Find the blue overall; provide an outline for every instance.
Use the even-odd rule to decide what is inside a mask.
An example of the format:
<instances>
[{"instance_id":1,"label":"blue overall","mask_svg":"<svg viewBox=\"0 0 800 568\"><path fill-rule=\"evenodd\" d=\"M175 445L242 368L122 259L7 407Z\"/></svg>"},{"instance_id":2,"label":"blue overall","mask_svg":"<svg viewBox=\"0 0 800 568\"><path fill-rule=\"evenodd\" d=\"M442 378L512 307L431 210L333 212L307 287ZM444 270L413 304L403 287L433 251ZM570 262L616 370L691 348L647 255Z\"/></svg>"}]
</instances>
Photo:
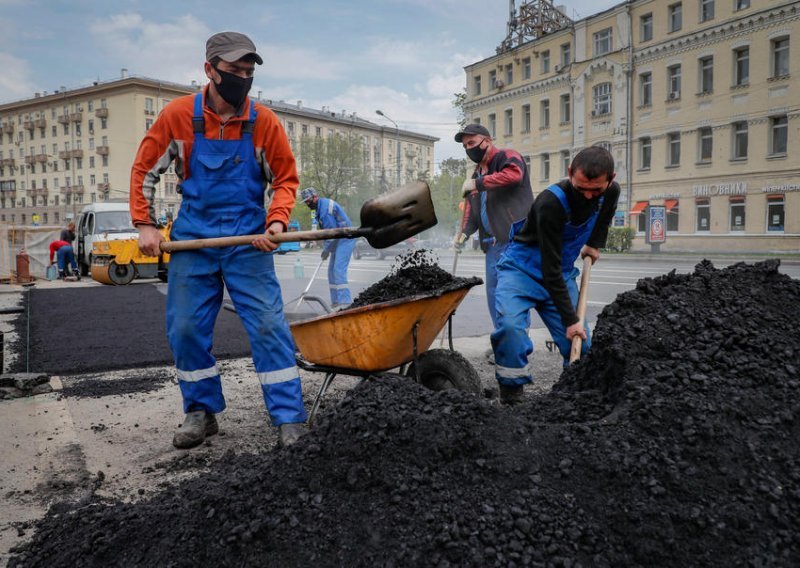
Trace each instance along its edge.
<instances>
[{"instance_id":1,"label":"blue overall","mask_svg":"<svg viewBox=\"0 0 800 568\"><path fill-rule=\"evenodd\" d=\"M331 302L333 306L346 305L352 303L351 295L348 284L348 268L355 244L354 239L329 239L323 243L324 250L331 252L328 269L328 277ZM315 214L318 227L322 229L328 229L348 227L352 226L351 221L341 206L331 199L320 197L317 203Z\"/></svg>"},{"instance_id":2,"label":"blue overall","mask_svg":"<svg viewBox=\"0 0 800 568\"><path fill-rule=\"evenodd\" d=\"M72 269L73 273L77 274L78 269L72 245L64 245L56 250L56 257L58 270L61 274L65 272L67 263L69 263Z\"/></svg>"},{"instance_id":3,"label":"blue overall","mask_svg":"<svg viewBox=\"0 0 800 568\"><path fill-rule=\"evenodd\" d=\"M564 358L564 365L568 364L571 347L559 312L543 282L541 252L539 248L511 240L498 265L498 278L497 297L498 325L491 338L496 364L496 377L499 383L506 386L524 385L533 381L528 358L534 349L527 332L530 308L536 309ZM572 304L576 307L579 294L577 279L579 271L574 265L582 248L589 239L599 214L600 205L582 225L572 225L571 212L565 193L557 184L546 189L556 195L565 211L568 220L563 229L562 272ZM587 352L591 344L588 325L586 326L587 340L582 343L582 353ZM526 220L520 220L512 226L512 236L522 228Z\"/></svg>"},{"instance_id":4,"label":"blue overall","mask_svg":"<svg viewBox=\"0 0 800 568\"><path fill-rule=\"evenodd\" d=\"M268 411L273 425L304 422L307 417L302 398L301 383L295 361L293 340L283 313L281 292L274 268L273 256L248 245L176 252L170 259L167 304L167 335L175 360L185 412L203 409L212 413L221 412L226 406L219 373L212 351L213 330L226 287L250 339L253 359ZM180 211L171 229L171 239L178 240L263 233L265 229L264 178L255 156L252 135L256 114L252 101L249 110L249 121L242 125L242 138L238 140L206 139L201 94L197 94L194 106L194 140L190 161L190 177L182 183L182 201Z\"/></svg>"}]
</instances>

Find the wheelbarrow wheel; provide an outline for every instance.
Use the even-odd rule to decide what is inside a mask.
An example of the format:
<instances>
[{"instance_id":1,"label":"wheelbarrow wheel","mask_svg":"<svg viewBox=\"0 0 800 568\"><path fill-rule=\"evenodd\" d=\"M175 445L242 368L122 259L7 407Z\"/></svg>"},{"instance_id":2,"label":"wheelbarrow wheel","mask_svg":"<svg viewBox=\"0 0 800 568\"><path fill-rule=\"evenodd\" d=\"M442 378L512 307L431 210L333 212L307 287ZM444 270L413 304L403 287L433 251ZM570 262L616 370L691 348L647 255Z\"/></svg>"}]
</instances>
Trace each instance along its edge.
<instances>
[{"instance_id":1,"label":"wheelbarrow wheel","mask_svg":"<svg viewBox=\"0 0 800 568\"><path fill-rule=\"evenodd\" d=\"M422 353L418 358L420 383L427 388L436 391L453 389L476 393L480 392L480 379L477 372L467 359L457 352L445 349L434 349ZM412 378L416 378L416 367L412 361L405 375Z\"/></svg>"}]
</instances>

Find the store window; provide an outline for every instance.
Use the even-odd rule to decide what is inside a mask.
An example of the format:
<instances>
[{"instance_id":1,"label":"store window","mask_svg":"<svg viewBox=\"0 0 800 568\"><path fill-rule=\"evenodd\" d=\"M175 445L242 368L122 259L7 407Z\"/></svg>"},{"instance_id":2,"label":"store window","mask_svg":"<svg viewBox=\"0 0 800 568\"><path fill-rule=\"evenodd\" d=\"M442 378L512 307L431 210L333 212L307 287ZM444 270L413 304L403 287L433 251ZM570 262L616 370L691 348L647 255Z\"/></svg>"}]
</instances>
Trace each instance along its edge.
<instances>
[{"instance_id":1,"label":"store window","mask_svg":"<svg viewBox=\"0 0 800 568\"><path fill-rule=\"evenodd\" d=\"M646 224L645 213L649 203L648 201L637 201L629 213L631 220L631 226L635 226L637 231L641 233L645 232L646 228Z\"/></svg>"},{"instance_id":2,"label":"store window","mask_svg":"<svg viewBox=\"0 0 800 568\"><path fill-rule=\"evenodd\" d=\"M708 199L697 199L695 204L696 222L696 232L706 232L710 230L710 205Z\"/></svg>"},{"instance_id":3,"label":"store window","mask_svg":"<svg viewBox=\"0 0 800 568\"><path fill-rule=\"evenodd\" d=\"M729 205L730 227L730 232L741 232L745 230L745 198L736 196L730 199Z\"/></svg>"},{"instance_id":4,"label":"store window","mask_svg":"<svg viewBox=\"0 0 800 568\"><path fill-rule=\"evenodd\" d=\"M784 230L785 204L784 195L771 195L767 197L767 231L772 232L783 232Z\"/></svg>"},{"instance_id":5,"label":"store window","mask_svg":"<svg viewBox=\"0 0 800 568\"><path fill-rule=\"evenodd\" d=\"M666 227L668 232L678 232L679 226L679 202L675 199L665 201L666 217Z\"/></svg>"}]
</instances>

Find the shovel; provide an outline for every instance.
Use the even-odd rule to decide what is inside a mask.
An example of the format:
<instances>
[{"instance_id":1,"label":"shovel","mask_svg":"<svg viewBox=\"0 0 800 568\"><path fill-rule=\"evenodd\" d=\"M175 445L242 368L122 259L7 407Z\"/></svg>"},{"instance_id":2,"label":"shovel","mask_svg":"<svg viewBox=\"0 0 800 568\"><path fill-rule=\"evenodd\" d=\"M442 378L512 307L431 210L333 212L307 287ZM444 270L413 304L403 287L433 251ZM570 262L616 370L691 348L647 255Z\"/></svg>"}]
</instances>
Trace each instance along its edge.
<instances>
[{"instance_id":1,"label":"shovel","mask_svg":"<svg viewBox=\"0 0 800 568\"><path fill-rule=\"evenodd\" d=\"M584 326L585 316L588 300L588 290L592 261L591 257L587 256L583 258L583 264L577 312L581 326ZM572 341L569 362L571 363L580 358L582 344L582 340L580 336L575 336Z\"/></svg>"},{"instance_id":2,"label":"shovel","mask_svg":"<svg viewBox=\"0 0 800 568\"><path fill-rule=\"evenodd\" d=\"M309 291L314 281L324 262L324 259L322 259L317 266L313 274L310 279L308 284L300 296L295 306L294 311L297 311L305 297Z\"/></svg>"},{"instance_id":3,"label":"shovel","mask_svg":"<svg viewBox=\"0 0 800 568\"><path fill-rule=\"evenodd\" d=\"M405 185L396 191L368 200L360 210L361 228L350 227L309 231L285 232L270 236L270 240L276 243L364 237L374 249L382 249L398 243L436 225L437 221L428 184L422 181L417 181ZM162 251L171 253L179 251L245 245L251 244L254 239L264 235L261 234L162 242L160 246Z\"/></svg>"},{"instance_id":4,"label":"shovel","mask_svg":"<svg viewBox=\"0 0 800 568\"><path fill-rule=\"evenodd\" d=\"M465 221L469 214L469 200L465 197L463 201L464 206L461 221L459 228L459 234L464 227ZM455 278L458 263L458 259L461 251L458 247L454 247L454 259L451 273ZM444 329L440 337L439 348L443 346L446 333ZM452 335L452 320L449 318L448 323L449 334ZM452 351L452 344L451 349Z\"/></svg>"}]
</instances>

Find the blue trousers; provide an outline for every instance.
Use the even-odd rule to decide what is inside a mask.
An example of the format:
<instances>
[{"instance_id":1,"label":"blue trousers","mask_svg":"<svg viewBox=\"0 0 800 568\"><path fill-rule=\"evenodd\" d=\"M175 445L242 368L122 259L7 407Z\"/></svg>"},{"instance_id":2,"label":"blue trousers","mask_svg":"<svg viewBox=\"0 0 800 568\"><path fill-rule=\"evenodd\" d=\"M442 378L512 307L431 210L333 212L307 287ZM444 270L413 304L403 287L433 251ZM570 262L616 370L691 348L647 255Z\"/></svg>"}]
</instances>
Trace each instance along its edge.
<instances>
[{"instance_id":1,"label":"blue trousers","mask_svg":"<svg viewBox=\"0 0 800 568\"><path fill-rule=\"evenodd\" d=\"M328 274L330 296L332 305L347 304L352 303L351 293L349 289L348 280L348 269L349 265L355 245L355 240L349 239L344 239L339 241L336 248L331 254L329 259Z\"/></svg>"},{"instance_id":2,"label":"blue trousers","mask_svg":"<svg viewBox=\"0 0 800 568\"><path fill-rule=\"evenodd\" d=\"M71 245L66 245L59 248L56 252L57 267L59 272L62 273L65 271L68 261L74 273L78 270L73 248Z\"/></svg>"},{"instance_id":3,"label":"blue trousers","mask_svg":"<svg viewBox=\"0 0 800 568\"><path fill-rule=\"evenodd\" d=\"M227 289L249 337L256 371L261 384L262 393L273 425L302 422L307 419L302 397L301 383L296 365L294 343L284 316L280 289L274 269L273 256L249 246L179 252L171 255L167 302L167 335L175 360L185 412L202 409L215 414L225 409L225 404L220 377L212 351L213 329L223 298L223 285Z\"/></svg>"},{"instance_id":4,"label":"blue trousers","mask_svg":"<svg viewBox=\"0 0 800 568\"><path fill-rule=\"evenodd\" d=\"M524 385L533 381L528 358L533 350L533 343L527 334L530 318L530 309L535 309L545 324L564 359L564 365L568 365L571 346L571 342L566 337L566 331L557 308L540 280L521 269L506 257L498 267L497 303L498 323L491 336L491 340L495 356L495 367L496 377L499 383L508 386ZM577 305L579 290L577 282L578 269L575 269L564 278L573 305ZM586 326L587 340L582 343L582 355L589 351L591 343L588 326Z\"/></svg>"},{"instance_id":5,"label":"blue trousers","mask_svg":"<svg viewBox=\"0 0 800 568\"><path fill-rule=\"evenodd\" d=\"M498 281L497 265L508 244L500 244L494 243L487 251L485 255L485 268L487 303L490 316L492 320L493 328L497 328L496 292Z\"/></svg>"}]
</instances>

